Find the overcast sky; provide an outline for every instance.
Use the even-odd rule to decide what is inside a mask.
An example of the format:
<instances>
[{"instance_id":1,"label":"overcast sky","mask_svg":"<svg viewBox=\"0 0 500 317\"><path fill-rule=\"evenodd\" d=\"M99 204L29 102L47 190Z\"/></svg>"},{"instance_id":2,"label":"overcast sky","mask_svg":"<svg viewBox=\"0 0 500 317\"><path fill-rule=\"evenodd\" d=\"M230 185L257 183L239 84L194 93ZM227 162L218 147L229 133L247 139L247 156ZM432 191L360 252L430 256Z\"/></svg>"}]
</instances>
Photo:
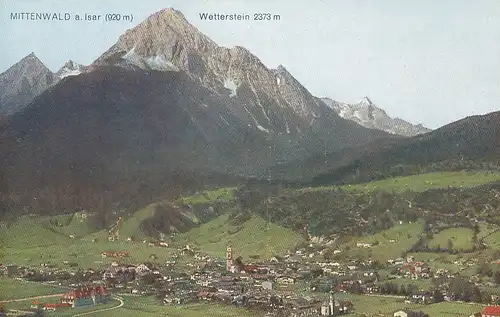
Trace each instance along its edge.
<instances>
[{"instance_id":1,"label":"overcast sky","mask_svg":"<svg viewBox=\"0 0 500 317\"><path fill-rule=\"evenodd\" d=\"M192 1L142 0L1 0L0 9L0 73L32 51L54 72L70 59L83 64L89 64L116 42L119 35L162 8L171 7L182 11L188 20L220 45L230 47L237 45L245 47L260 58L267 67L274 68L281 63L315 96L327 96L339 101L356 102L366 95L390 115L435 128L466 116L500 110L500 0L421 0L417 1L389 0L374 1L370 0L309 0L305 1L273 0L206 0ZM10 12L67 12L73 15L86 13L97 14L116 13L133 15L134 22L34 21L10 21ZM280 15L280 21L202 21L198 14L203 12L218 13L248 13L267 12Z\"/></svg>"}]
</instances>

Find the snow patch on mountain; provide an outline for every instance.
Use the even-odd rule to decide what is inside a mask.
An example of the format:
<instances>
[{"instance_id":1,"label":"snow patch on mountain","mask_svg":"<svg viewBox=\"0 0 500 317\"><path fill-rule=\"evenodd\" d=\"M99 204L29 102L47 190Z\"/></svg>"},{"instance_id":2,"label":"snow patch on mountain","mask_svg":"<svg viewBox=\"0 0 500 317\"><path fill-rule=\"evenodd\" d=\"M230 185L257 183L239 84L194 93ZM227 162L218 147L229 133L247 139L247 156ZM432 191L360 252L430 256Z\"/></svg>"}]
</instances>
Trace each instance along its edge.
<instances>
[{"instance_id":1,"label":"snow patch on mountain","mask_svg":"<svg viewBox=\"0 0 500 317\"><path fill-rule=\"evenodd\" d=\"M75 76L80 74L83 72L79 69L63 69L61 73L59 74L59 78L61 79L70 76Z\"/></svg>"},{"instance_id":2,"label":"snow patch on mountain","mask_svg":"<svg viewBox=\"0 0 500 317\"><path fill-rule=\"evenodd\" d=\"M239 87L234 80L230 78L226 78L224 82L224 86L225 88L230 90L231 92L230 97L236 97L237 95L237 88Z\"/></svg>"},{"instance_id":3,"label":"snow patch on mountain","mask_svg":"<svg viewBox=\"0 0 500 317\"><path fill-rule=\"evenodd\" d=\"M248 109L245 105L244 108L244 109L253 120L255 124L255 127L259 130L268 133L270 133L270 131L262 126L255 117Z\"/></svg>"},{"instance_id":4,"label":"snow patch on mountain","mask_svg":"<svg viewBox=\"0 0 500 317\"><path fill-rule=\"evenodd\" d=\"M145 59L144 60L146 64L151 70L164 71L179 71L179 69L171 62L165 60L162 56L156 55L157 56L152 56Z\"/></svg>"},{"instance_id":5,"label":"snow patch on mountain","mask_svg":"<svg viewBox=\"0 0 500 317\"><path fill-rule=\"evenodd\" d=\"M167 61L163 56L159 55L150 56L144 57L136 53L136 45L131 50L126 53L122 58L131 64L145 70L166 71L179 71L179 68L174 65L171 61Z\"/></svg>"}]
</instances>

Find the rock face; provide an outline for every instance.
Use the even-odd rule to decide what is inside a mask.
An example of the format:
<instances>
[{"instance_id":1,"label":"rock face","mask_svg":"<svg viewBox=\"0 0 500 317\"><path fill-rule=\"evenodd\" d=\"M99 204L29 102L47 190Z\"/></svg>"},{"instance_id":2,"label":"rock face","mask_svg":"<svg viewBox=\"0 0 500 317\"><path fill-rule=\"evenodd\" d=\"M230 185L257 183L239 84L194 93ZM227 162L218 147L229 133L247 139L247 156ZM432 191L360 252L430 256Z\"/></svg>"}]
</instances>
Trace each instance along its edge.
<instances>
[{"instance_id":1,"label":"rock face","mask_svg":"<svg viewBox=\"0 0 500 317\"><path fill-rule=\"evenodd\" d=\"M38 95L56 82L55 76L37 57L34 53L31 53L0 75L0 114L7 115L20 111Z\"/></svg>"},{"instance_id":2,"label":"rock face","mask_svg":"<svg viewBox=\"0 0 500 317\"><path fill-rule=\"evenodd\" d=\"M406 121L399 118L390 118L385 111L375 106L369 98L365 97L358 104L350 104L338 102L328 98L321 98L321 100L331 108L336 111L337 114L343 118L350 120L368 128L381 130L390 133L409 137L429 132L432 131L420 124L414 125Z\"/></svg>"}]
</instances>

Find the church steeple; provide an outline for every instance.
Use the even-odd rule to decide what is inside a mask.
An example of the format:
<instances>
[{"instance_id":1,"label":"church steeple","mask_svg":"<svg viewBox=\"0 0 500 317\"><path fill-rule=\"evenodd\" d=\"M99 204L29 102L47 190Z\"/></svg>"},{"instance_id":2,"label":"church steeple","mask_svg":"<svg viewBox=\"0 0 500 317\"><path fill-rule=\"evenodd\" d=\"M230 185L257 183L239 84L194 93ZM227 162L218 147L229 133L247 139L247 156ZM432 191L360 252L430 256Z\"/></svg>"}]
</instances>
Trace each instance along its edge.
<instances>
[{"instance_id":1,"label":"church steeple","mask_svg":"<svg viewBox=\"0 0 500 317\"><path fill-rule=\"evenodd\" d=\"M335 305L333 292L330 292L329 301L329 310L330 316L333 316L334 315L334 311Z\"/></svg>"},{"instance_id":2,"label":"church steeple","mask_svg":"<svg viewBox=\"0 0 500 317\"><path fill-rule=\"evenodd\" d=\"M227 246L226 255L226 267L227 271L230 271L232 266L233 266L233 256L232 249L230 245Z\"/></svg>"}]
</instances>

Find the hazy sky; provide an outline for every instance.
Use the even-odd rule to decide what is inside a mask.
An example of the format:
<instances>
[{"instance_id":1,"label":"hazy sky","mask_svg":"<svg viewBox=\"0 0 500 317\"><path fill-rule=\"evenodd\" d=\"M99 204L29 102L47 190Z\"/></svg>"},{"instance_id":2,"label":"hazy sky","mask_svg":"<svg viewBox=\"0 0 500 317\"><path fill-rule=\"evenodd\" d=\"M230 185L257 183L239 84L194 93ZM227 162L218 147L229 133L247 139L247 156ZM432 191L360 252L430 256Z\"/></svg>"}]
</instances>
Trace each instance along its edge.
<instances>
[{"instance_id":1,"label":"hazy sky","mask_svg":"<svg viewBox=\"0 0 500 317\"><path fill-rule=\"evenodd\" d=\"M166 7L172 7L183 12L188 20L220 45L230 47L237 45L244 46L260 58L267 67L274 68L281 63L315 96L327 96L340 101L355 102L366 96L391 115L434 128L466 116L500 110L500 0L422 0L418 1L388 0L373 1L349 0L336 1L242 0L179 1L155 0L2 0L0 6L0 73L32 51L54 72L70 59L83 64L89 64L114 43L126 29L131 28L154 12ZM116 13L133 15L134 22L36 21L10 21L10 12L67 12L73 15L86 13L97 14ZM198 14L203 12L220 13L249 13L267 12L281 15L280 21L202 21Z\"/></svg>"}]
</instances>

